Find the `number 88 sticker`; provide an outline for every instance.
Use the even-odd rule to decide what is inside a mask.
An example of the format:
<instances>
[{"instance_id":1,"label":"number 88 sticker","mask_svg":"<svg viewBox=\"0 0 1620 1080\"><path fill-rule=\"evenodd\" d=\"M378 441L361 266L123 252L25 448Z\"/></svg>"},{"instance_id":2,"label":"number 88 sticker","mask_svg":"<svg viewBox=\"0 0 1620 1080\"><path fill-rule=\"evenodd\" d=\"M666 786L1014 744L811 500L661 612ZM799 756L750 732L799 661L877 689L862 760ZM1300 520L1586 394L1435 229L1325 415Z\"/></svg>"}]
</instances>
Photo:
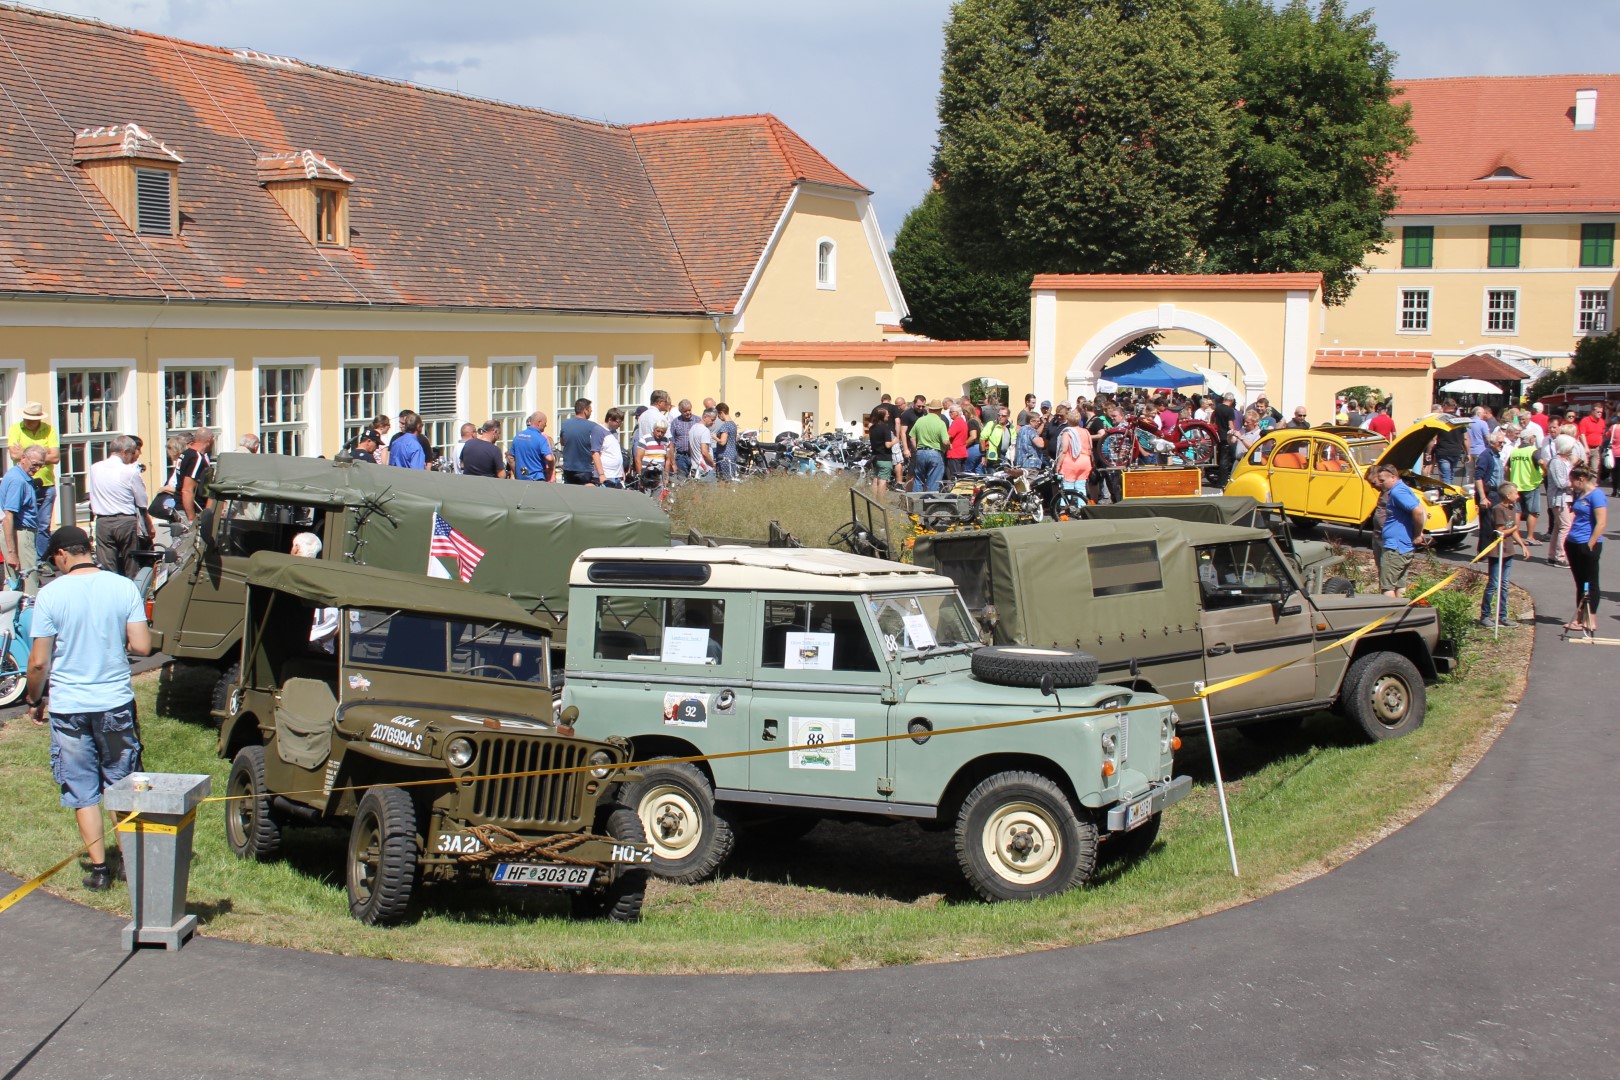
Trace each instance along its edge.
<instances>
[{"instance_id":1,"label":"number 88 sticker","mask_svg":"<svg viewBox=\"0 0 1620 1080\"><path fill-rule=\"evenodd\" d=\"M855 739L855 721L851 718L789 717L790 744L804 749L788 751L788 765L790 769L812 769L842 771L856 770L857 747L850 745L835 745Z\"/></svg>"}]
</instances>

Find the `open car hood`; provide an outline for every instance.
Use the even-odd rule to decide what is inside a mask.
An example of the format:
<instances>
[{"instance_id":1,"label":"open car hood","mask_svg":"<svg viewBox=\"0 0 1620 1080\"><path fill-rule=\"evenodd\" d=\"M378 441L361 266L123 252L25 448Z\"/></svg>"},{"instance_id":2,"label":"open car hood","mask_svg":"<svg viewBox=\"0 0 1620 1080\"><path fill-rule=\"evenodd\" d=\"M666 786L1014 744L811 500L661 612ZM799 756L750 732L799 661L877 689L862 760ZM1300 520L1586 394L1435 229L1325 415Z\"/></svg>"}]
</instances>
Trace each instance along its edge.
<instances>
[{"instance_id":1,"label":"open car hood","mask_svg":"<svg viewBox=\"0 0 1620 1080\"><path fill-rule=\"evenodd\" d=\"M1394 465L1403 471L1413 471L1421 460L1425 450L1441 433L1457 428L1465 428L1471 421L1471 417L1446 417L1442 414L1433 414L1420 419L1405 431L1399 433L1390 445L1380 456L1377 463Z\"/></svg>"}]
</instances>

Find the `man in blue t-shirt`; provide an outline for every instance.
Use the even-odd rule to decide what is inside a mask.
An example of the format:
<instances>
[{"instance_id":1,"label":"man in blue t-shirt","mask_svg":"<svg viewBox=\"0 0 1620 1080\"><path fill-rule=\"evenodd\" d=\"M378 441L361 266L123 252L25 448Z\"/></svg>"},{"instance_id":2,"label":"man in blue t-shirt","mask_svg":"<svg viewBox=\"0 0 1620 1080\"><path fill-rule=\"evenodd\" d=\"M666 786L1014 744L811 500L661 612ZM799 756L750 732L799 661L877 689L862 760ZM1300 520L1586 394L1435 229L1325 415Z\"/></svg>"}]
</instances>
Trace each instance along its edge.
<instances>
[{"instance_id":1,"label":"man in blue t-shirt","mask_svg":"<svg viewBox=\"0 0 1620 1080\"><path fill-rule=\"evenodd\" d=\"M43 447L31 446L26 448L0 481L0 534L4 541L5 578L17 574L25 593L31 597L39 590L38 551L35 534L38 527L38 500L32 477L44 466L46 453Z\"/></svg>"},{"instance_id":2,"label":"man in blue t-shirt","mask_svg":"<svg viewBox=\"0 0 1620 1080\"><path fill-rule=\"evenodd\" d=\"M518 479L537 481L551 481L555 465L555 457L549 437L545 434L548 418L544 411L536 411L527 418L527 426L513 437L508 453L512 476Z\"/></svg>"},{"instance_id":3,"label":"man in blue t-shirt","mask_svg":"<svg viewBox=\"0 0 1620 1080\"><path fill-rule=\"evenodd\" d=\"M1376 467L1369 478L1372 485L1385 494L1387 506L1381 532L1382 546L1378 559L1380 587L1386 596L1397 597L1404 592L1416 547L1426 544L1425 526L1427 521L1427 510L1420 496L1401 480L1400 470L1395 465L1385 464Z\"/></svg>"},{"instance_id":4,"label":"man in blue t-shirt","mask_svg":"<svg viewBox=\"0 0 1620 1080\"><path fill-rule=\"evenodd\" d=\"M559 433L563 449L563 479L565 484L594 486L596 478L592 457L592 447L596 440L596 434L602 427L590 419L593 407L590 399L580 398L575 403L575 414L562 424Z\"/></svg>"},{"instance_id":5,"label":"man in blue t-shirt","mask_svg":"<svg viewBox=\"0 0 1620 1080\"><path fill-rule=\"evenodd\" d=\"M56 577L41 590L34 610L25 699L37 724L50 720L52 774L61 789L61 805L72 809L92 864L83 884L94 892L111 887L100 804L104 790L141 767L141 742L127 654L148 655L152 650L142 594L129 578L97 568L91 557L91 540L82 528L66 525L51 534L44 556L56 569Z\"/></svg>"}]
</instances>

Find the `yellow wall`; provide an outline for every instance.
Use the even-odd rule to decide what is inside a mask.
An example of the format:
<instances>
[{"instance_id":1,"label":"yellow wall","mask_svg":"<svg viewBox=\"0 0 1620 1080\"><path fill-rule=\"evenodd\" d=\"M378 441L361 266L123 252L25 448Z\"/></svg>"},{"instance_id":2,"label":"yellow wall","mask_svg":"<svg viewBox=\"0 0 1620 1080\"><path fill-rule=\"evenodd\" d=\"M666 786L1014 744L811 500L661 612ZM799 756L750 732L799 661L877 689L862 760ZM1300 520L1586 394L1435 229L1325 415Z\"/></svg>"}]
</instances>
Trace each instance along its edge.
<instances>
[{"instance_id":1,"label":"yellow wall","mask_svg":"<svg viewBox=\"0 0 1620 1080\"><path fill-rule=\"evenodd\" d=\"M1410 425L1418 417L1431 411L1433 386L1431 371L1424 369L1365 369L1330 368L1312 371L1307 386L1307 417L1314 426L1333 421L1335 396L1339 390L1355 386L1373 386L1395 402L1392 415L1398 430Z\"/></svg>"},{"instance_id":2,"label":"yellow wall","mask_svg":"<svg viewBox=\"0 0 1620 1080\"><path fill-rule=\"evenodd\" d=\"M774 250L770 253L743 316L743 329L738 336L739 341L878 341L883 337L878 314L891 308L861 220L861 205L854 200L807 194L801 191ZM817 245L823 238L834 241L836 254L835 288L817 288Z\"/></svg>"},{"instance_id":3,"label":"yellow wall","mask_svg":"<svg viewBox=\"0 0 1620 1080\"><path fill-rule=\"evenodd\" d=\"M1487 268L1489 223L1483 220L1450 225L1442 219L1429 222L1434 228L1434 268L1401 269L1402 224L1392 225L1393 238L1384 252L1369 256L1370 271L1361 275L1347 304L1326 310L1321 347L1416 349L1435 352L1437 367L1471 352L1502 350L1511 358L1563 358L1572 353L1581 336L1576 331L1577 292L1582 289L1610 290L1612 328L1616 268L1580 268L1581 221L1522 222L1519 268ZM1485 330L1486 292L1491 289L1518 289L1518 326L1512 334ZM1430 330L1425 333L1399 330L1401 290L1430 289Z\"/></svg>"}]
</instances>

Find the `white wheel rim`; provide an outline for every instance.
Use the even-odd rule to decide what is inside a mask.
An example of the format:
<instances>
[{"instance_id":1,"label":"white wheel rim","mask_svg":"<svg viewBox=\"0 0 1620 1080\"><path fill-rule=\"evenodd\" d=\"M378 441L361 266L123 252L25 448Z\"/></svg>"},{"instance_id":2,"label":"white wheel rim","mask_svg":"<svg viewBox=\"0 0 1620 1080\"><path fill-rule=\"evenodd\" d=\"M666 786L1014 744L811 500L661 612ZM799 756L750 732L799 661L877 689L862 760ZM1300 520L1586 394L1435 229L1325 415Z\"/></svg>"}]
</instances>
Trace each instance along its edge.
<instances>
[{"instance_id":1,"label":"white wheel rim","mask_svg":"<svg viewBox=\"0 0 1620 1080\"><path fill-rule=\"evenodd\" d=\"M981 833L982 851L993 873L1009 883L1026 886L1038 884L1054 874L1063 856L1061 834L1057 822L1047 810L1031 802L1015 801L999 806L986 822Z\"/></svg>"},{"instance_id":2,"label":"white wheel rim","mask_svg":"<svg viewBox=\"0 0 1620 1080\"><path fill-rule=\"evenodd\" d=\"M641 799L638 812L655 855L666 860L678 860L691 854L701 840L703 833L701 812L697 804L684 789L673 785L660 785L648 791Z\"/></svg>"}]
</instances>

